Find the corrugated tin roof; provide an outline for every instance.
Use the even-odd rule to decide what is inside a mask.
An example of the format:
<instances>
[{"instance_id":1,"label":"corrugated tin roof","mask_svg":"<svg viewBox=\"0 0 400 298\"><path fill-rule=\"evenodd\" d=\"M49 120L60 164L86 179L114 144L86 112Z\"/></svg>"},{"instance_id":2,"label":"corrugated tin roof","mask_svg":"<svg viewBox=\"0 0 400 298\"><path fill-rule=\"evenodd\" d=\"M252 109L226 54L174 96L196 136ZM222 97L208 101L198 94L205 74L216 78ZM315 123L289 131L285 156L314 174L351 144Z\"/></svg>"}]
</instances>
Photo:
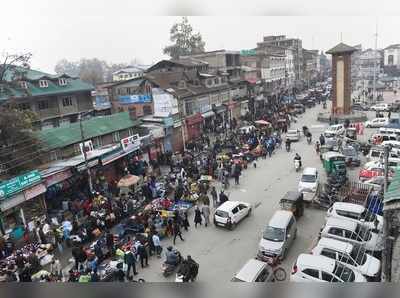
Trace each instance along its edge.
<instances>
[{"instance_id":1,"label":"corrugated tin roof","mask_svg":"<svg viewBox=\"0 0 400 298\"><path fill-rule=\"evenodd\" d=\"M117 113L109 116L95 117L82 122L84 136L85 140L119 131L140 125L141 121L139 120L131 120L128 112L123 112L121 113ZM80 125L78 122L72 123L69 126L43 130L38 132L37 133L38 138L47 146L49 150L66 147L66 146L78 143L81 141Z\"/></svg>"},{"instance_id":2,"label":"corrugated tin roof","mask_svg":"<svg viewBox=\"0 0 400 298\"><path fill-rule=\"evenodd\" d=\"M398 168L395 170L395 174L389 186L388 190L384 195L384 202L385 204L389 202L398 201L400 201L400 168Z\"/></svg>"}]
</instances>

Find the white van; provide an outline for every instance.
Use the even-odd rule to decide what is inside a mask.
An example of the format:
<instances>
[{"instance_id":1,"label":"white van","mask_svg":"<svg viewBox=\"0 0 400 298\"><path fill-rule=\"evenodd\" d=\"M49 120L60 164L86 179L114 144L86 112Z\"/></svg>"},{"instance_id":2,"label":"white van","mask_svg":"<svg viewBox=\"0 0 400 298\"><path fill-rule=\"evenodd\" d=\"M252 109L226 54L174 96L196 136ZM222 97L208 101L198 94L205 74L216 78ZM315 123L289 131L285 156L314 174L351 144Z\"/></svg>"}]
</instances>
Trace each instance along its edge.
<instances>
[{"instance_id":1,"label":"white van","mask_svg":"<svg viewBox=\"0 0 400 298\"><path fill-rule=\"evenodd\" d=\"M297 224L294 216L291 211L281 210L277 210L264 230L262 237L259 243L259 251L257 255L258 258L264 261L267 261L272 258L278 257L282 260L285 258L290 247L295 239L297 235Z\"/></svg>"},{"instance_id":2,"label":"white van","mask_svg":"<svg viewBox=\"0 0 400 298\"><path fill-rule=\"evenodd\" d=\"M220 206L215 210L214 216L214 222L215 226L223 226L232 229L243 219L251 214L251 205L248 203L236 201L226 201Z\"/></svg>"}]
</instances>

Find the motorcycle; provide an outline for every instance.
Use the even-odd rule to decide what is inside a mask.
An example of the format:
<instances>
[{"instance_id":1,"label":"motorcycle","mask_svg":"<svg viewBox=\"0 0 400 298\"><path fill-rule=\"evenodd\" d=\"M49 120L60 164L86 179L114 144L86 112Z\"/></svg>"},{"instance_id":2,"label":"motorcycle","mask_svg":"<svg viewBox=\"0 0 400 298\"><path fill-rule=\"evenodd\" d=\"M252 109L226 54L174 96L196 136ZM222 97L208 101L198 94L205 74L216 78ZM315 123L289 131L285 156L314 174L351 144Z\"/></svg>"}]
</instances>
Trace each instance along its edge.
<instances>
[{"instance_id":1,"label":"motorcycle","mask_svg":"<svg viewBox=\"0 0 400 298\"><path fill-rule=\"evenodd\" d=\"M300 169L300 160L296 159L294 160L294 164L296 172L298 172Z\"/></svg>"},{"instance_id":2,"label":"motorcycle","mask_svg":"<svg viewBox=\"0 0 400 298\"><path fill-rule=\"evenodd\" d=\"M174 252L177 256L177 258L178 260L176 264L168 264L164 262L161 267L162 271L164 277L167 277L174 273L177 268L178 268L182 261L182 258L180 253L178 250L174 250Z\"/></svg>"}]
</instances>

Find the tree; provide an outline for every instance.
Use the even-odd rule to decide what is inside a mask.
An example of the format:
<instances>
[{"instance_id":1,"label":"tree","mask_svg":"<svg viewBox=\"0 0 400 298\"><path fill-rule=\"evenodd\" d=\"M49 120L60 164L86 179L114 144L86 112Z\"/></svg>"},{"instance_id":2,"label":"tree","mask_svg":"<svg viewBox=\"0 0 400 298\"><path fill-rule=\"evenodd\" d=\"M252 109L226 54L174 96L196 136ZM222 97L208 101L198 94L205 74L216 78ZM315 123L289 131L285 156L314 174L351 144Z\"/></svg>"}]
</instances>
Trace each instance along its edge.
<instances>
[{"instance_id":1,"label":"tree","mask_svg":"<svg viewBox=\"0 0 400 298\"><path fill-rule=\"evenodd\" d=\"M32 132L32 123L37 119L35 113L29 110L20 111L17 107L16 100L10 90L14 90L19 87L18 82L24 78L26 72L29 68L29 63L32 56L30 53L16 54L3 53L0 68L0 84L1 90L0 97L6 98L0 106L0 174L14 175L21 171L32 168L38 161L41 155L41 145ZM27 92L25 96L30 96Z\"/></svg>"},{"instance_id":2,"label":"tree","mask_svg":"<svg viewBox=\"0 0 400 298\"><path fill-rule=\"evenodd\" d=\"M170 40L174 44L164 47L163 51L164 54L168 54L172 59L177 59L181 56L196 54L204 52L205 43L202 39L201 33L194 33L191 25L190 25L187 17L183 17L181 23L175 23L172 27L170 31Z\"/></svg>"},{"instance_id":3,"label":"tree","mask_svg":"<svg viewBox=\"0 0 400 298\"><path fill-rule=\"evenodd\" d=\"M55 67L55 72L58 74L67 74L73 77L75 77L79 76L80 69L79 64L78 62L71 62L65 59L61 59L63 60L58 61Z\"/></svg>"},{"instance_id":4,"label":"tree","mask_svg":"<svg viewBox=\"0 0 400 298\"><path fill-rule=\"evenodd\" d=\"M107 69L107 63L104 61L96 58L88 59L84 58L77 62L71 62L65 59L60 60L55 67L55 72L59 74L65 73L74 77L79 77L84 81L90 83L94 85L104 82L106 69Z\"/></svg>"}]
</instances>

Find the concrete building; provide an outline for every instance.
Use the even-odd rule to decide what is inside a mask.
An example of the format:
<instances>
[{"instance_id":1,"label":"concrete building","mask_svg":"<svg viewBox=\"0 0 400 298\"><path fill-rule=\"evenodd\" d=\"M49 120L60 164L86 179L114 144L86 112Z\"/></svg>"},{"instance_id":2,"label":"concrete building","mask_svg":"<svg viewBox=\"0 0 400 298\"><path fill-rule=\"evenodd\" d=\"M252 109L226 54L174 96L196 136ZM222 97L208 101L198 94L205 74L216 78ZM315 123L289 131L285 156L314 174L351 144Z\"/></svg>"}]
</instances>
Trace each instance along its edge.
<instances>
[{"instance_id":1,"label":"concrete building","mask_svg":"<svg viewBox=\"0 0 400 298\"><path fill-rule=\"evenodd\" d=\"M125 68L119 70L113 73L112 76L113 81L120 81L134 79L143 77L143 76L145 72L149 67L150 66L141 65L137 65L139 66L132 66Z\"/></svg>"},{"instance_id":2,"label":"concrete building","mask_svg":"<svg viewBox=\"0 0 400 298\"><path fill-rule=\"evenodd\" d=\"M276 36L265 36L262 42L258 43L256 47L261 48L265 46L277 46L285 48L289 48L293 50L294 59L295 77L296 81L301 80L302 76L303 58L302 44L302 40L297 38L288 38L284 35L280 35Z\"/></svg>"},{"instance_id":3,"label":"concrete building","mask_svg":"<svg viewBox=\"0 0 400 298\"><path fill-rule=\"evenodd\" d=\"M381 65L383 54L382 56L382 51L378 50L376 51L372 49L367 49L363 51L362 51L359 56L360 63L359 76L360 78L369 80L373 79L374 74L374 70L376 73L377 78L382 71L382 65ZM376 65L376 70L375 68Z\"/></svg>"},{"instance_id":4,"label":"concrete building","mask_svg":"<svg viewBox=\"0 0 400 298\"><path fill-rule=\"evenodd\" d=\"M12 97L20 110L31 110L36 114L39 120L34 123L34 128L43 129L61 126L66 126L77 121L79 113L93 113L94 111L91 92L95 89L92 85L82 81L78 78L74 78L66 74L58 75L53 75L35 70L10 66L6 71L5 78L6 83L0 86L0 103L7 103Z\"/></svg>"},{"instance_id":5,"label":"concrete building","mask_svg":"<svg viewBox=\"0 0 400 298\"><path fill-rule=\"evenodd\" d=\"M316 82L317 78L318 79L320 67L319 55L319 51L317 50L309 50L303 49L303 75L305 83L308 87L310 87L312 83Z\"/></svg>"},{"instance_id":6,"label":"concrete building","mask_svg":"<svg viewBox=\"0 0 400 298\"><path fill-rule=\"evenodd\" d=\"M394 44L387 47L383 50L384 52L384 66L393 66L397 68L400 68L400 44Z\"/></svg>"},{"instance_id":7,"label":"concrete building","mask_svg":"<svg viewBox=\"0 0 400 298\"><path fill-rule=\"evenodd\" d=\"M140 78L117 82L113 84L108 87L112 109L113 113L119 112L128 111L137 117L140 117L150 115L153 113L152 99L152 89L155 85L145 78Z\"/></svg>"}]
</instances>

